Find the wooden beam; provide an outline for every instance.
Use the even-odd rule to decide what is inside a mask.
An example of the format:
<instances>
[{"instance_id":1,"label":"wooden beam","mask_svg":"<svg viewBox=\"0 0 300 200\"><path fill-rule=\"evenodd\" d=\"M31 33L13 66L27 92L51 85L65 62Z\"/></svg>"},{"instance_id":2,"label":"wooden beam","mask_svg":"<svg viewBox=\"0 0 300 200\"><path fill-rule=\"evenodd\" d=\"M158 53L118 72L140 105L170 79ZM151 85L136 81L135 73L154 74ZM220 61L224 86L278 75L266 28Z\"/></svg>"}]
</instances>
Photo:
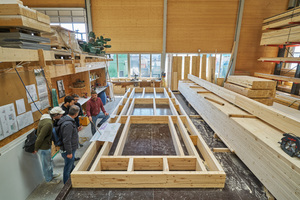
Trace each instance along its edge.
<instances>
[{"instance_id":1,"label":"wooden beam","mask_svg":"<svg viewBox=\"0 0 300 200\"><path fill-rule=\"evenodd\" d=\"M196 135L191 135L189 136L194 146L198 145L197 144L198 136Z\"/></svg>"},{"instance_id":2,"label":"wooden beam","mask_svg":"<svg viewBox=\"0 0 300 200\"><path fill-rule=\"evenodd\" d=\"M172 120L171 116L168 116L169 120L168 123L172 138L174 147L175 147L176 153L177 155L182 156L184 155L184 152L179 139L174 125Z\"/></svg>"},{"instance_id":3,"label":"wooden beam","mask_svg":"<svg viewBox=\"0 0 300 200\"><path fill-rule=\"evenodd\" d=\"M197 91L198 95L200 93L213 93L210 91Z\"/></svg>"},{"instance_id":4,"label":"wooden beam","mask_svg":"<svg viewBox=\"0 0 300 200\"><path fill-rule=\"evenodd\" d=\"M72 183L72 187L77 188L154 188L219 188L224 188L225 180L226 176L224 173L212 172L192 172L190 171L186 172L182 171L178 172L171 171L167 172L163 171L137 172L113 172L108 172L94 173L82 172L72 173L71 176Z\"/></svg>"},{"instance_id":5,"label":"wooden beam","mask_svg":"<svg viewBox=\"0 0 300 200\"><path fill-rule=\"evenodd\" d=\"M129 161L127 171L130 172L134 171L134 158L130 158Z\"/></svg>"},{"instance_id":6,"label":"wooden beam","mask_svg":"<svg viewBox=\"0 0 300 200\"><path fill-rule=\"evenodd\" d=\"M114 156L122 155L123 150L125 145L126 139L128 135L128 130L129 132L131 121L130 123L131 116L128 116L128 117L125 124L124 128L122 132L117 146L114 153Z\"/></svg>"},{"instance_id":7,"label":"wooden beam","mask_svg":"<svg viewBox=\"0 0 300 200\"><path fill-rule=\"evenodd\" d=\"M192 141L188 134L186 129L185 128L183 123L182 122L180 117L178 115L177 117L177 124L182 138L185 144L187 150L190 156L191 155L195 155L197 157L197 161L196 170L199 171L207 171L202 159L200 157L197 152L197 151L194 146Z\"/></svg>"},{"instance_id":8,"label":"wooden beam","mask_svg":"<svg viewBox=\"0 0 300 200\"><path fill-rule=\"evenodd\" d=\"M199 115L189 115L190 118L198 118L200 119L203 118Z\"/></svg>"},{"instance_id":9,"label":"wooden beam","mask_svg":"<svg viewBox=\"0 0 300 200\"><path fill-rule=\"evenodd\" d=\"M266 78L271 79L282 81L294 82L295 83L300 83L300 78L289 77L287 76L282 76L269 74L257 73L258 72L254 73L254 76Z\"/></svg>"},{"instance_id":10,"label":"wooden beam","mask_svg":"<svg viewBox=\"0 0 300 200\"><path fill-rule=\"evenodd\" d=\"M174 106L172 101L170 100L172 99L169 99L169 103L170 109L172 113L172 115L178 115L178 113Z\"/></svg>"},{"instance_id":11,"label":"wooden beam","mask_svg":"<svg viewBox=\"0 0 300 200\"><path fill-rule=\"evenodd\" d=\"M134 111L135 103L135 98L132 99L132 100L129 108L126 115L128 116L132 115L133 109Z\"/></svg>"},{"instance_id":12,"label":"wooden beam","mask_svg":"<svg viewBox=\"0 0 300 200\"><path fill-rule=\"evenodd\" d=\"M163 171L168 172L169 170L169 168L168 161L166 157L164 157L163 160Z\"/></svg>"},{"instance_id":13,"label":"wooden beam","mask_svg":"<svg viewBox=\"0 0 300 200\"><path fill-rule=\"evenodd\" d=\"M201 79L206 80L206 69L207 65L206 67L207 63L207 57L204 53L202 56L201 72Z\"/></svg>"},{"instance_id":14,"label":"wooden beam","mask_svg":"<svg viewBox=\"0 0 300 200\"><path fill-rule=\"evenodd\" d=\"M213 152L230 152L232 151L228 148L213 148Z\"/></svg>"},{"instance_id":15,"label":"wooden beam","mask_svg":"<svg viewBox=\"0 0 300 200\"><path fill-rule=\"evenodd\" d=\"M231 83L255 90L255 89L262 90L260 89L269 90L273 90L276 86L276 82L271 80L265 79L249 76L242 76L236 75L232 75L230 76L229 76L227 81Z\"/></svg>"},{"instance_id":16,"label":"wooden beam","mask_svg":"<svg viewBox=\"0 0 300 200\"><path fill-rule=\"evenodd\" d=\"M156 100L157 99L153 98L153 114L155 117L156 113Z\"/></svg>"},{"instance_id":17,"label":"wooden beam","mask_svg":"<svg viewBox=\"0 0 300 200\"><path fill-rule=\"evenodd\" d=\"M270 89L268 90L258 89L260 90L254 89L256 90L247 88L241 86L229 83L224 83L224 88L228 89L235 92L247 97L252 98L265 98L272 97L273 93L274 92Z\"/></svg>"},{"instance_id":18,"label":"wooden beam","mask_svg":"<svg viewBox=\"0 0 300 200\"><path fill-rule=\"evenodd\" d=\"M215 94L224 99L234 104L259 118L285 132L290 132L300 136L299 129L300 131L300 119L294 117L267 106L259 103L253 100L243 96L221 87L215 85L204 80L202 80L191 75L189 75L189 79L203 86L207 89L211 91Z\"/></svg>"},{"instance_id":19,"label":"wooden beam","mask_svg":"<svg viewBox=\"0 0 300 200\"><path fill-rule=\"evenodd\" d=\"M185 56L184 59L184 79L187 80L188 79L188 75L190 72L190 56Z\"/></svg>"},{"instance_id":20,"label":"wooden beam","mask_svg":"<svg viewBox=\"0 0 300 200\"><path fill-rule=\"evenodd\" d=\"M256 116L252 115L248 115L234 114L228 114L228 117L244 118L258 118Z\"/></svg>"}]
</instances>

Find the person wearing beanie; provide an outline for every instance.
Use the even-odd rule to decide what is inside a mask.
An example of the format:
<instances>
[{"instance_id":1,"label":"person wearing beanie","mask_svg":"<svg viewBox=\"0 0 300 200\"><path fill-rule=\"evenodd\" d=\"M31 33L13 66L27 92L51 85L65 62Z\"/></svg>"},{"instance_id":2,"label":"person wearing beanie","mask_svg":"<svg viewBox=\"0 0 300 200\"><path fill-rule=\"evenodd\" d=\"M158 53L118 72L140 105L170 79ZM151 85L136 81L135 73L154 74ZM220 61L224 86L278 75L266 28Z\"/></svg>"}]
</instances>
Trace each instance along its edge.
<instances>
[{"instance_id":1,"label":"person wearing beanie","mask_svg":"<svg viewBox=\"0 0 300 200\"><path fill-rule=\"evenodd\" d=\"M51 152L52 139L53 121L56 120L60 119L65 112L59 107L53 107L55 108L51 109L50 114L43 114L41 118L40 119L37 130L37 139L35 143L35 149L34 153L38 153L39 154L42 165L43 174L45 178L45 181L50 184L56 184L60 182L61 181L54 179L59 176L61 175L59 174L53 174L53 170Z\"/></svg>"}]
</instances>

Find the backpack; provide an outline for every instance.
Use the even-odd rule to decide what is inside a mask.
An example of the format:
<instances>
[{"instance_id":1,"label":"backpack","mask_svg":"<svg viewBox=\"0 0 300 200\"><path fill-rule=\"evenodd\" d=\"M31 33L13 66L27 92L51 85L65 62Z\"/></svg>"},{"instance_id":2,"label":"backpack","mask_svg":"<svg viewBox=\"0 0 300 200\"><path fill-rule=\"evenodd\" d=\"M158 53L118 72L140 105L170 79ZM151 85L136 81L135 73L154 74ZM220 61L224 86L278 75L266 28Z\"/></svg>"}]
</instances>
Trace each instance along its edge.
<instances>
[{"instance_id":1,"label":"backpack","mask_svg":"<svg viewBox=\"0 0 300 200\"><path fill-rule=\"evenodd\" d=\"M26 138L25 143L23 147L23 149L26 151L24 152L33 153L35 148L35 144L37 137L36 132L37 134L37 130L36 129L34 130L29 134L27 136L27 140Z\"/></svg>"},{"instance_id":2,"label":"backpack","mask_svg":"<svg viewBox=\"0 0 300 200\"><path fill-rule=\"evenodd\" d=\"M60 129L61 125L59 126L54 126L53 128L52 135L52 139L55 146L63 146L62 137L60 133Z\"/></svg>"}]
</instances>

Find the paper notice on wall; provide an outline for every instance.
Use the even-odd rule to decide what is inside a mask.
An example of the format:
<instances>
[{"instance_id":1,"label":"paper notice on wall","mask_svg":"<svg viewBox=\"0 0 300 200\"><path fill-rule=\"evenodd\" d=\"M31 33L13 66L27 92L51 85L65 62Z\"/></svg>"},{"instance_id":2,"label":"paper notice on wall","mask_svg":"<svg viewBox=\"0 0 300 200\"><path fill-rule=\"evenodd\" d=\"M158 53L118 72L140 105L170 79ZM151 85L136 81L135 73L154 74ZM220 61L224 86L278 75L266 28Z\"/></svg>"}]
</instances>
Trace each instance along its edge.
<instances>
[{"instance_id":1,"label":"paper notice on wall","mask_svg":"<svg viewBox=\"0 0 300 200\"><path fill-rule=\"evenodd\" d=\"M1 129L0 134L0 138L2 137L4 138L18 131L17 121L15 109L13 103L3 106L0 107L0 122L1 126L0 127Z\"/></svg>"},{"instance_id":2,"label":"paper notice on wall","mask_svg":"<svg viewBox=\"0 0 300 200\"><path fill-rule=\"evenodd\" d=\"M38 91L39 97L43 97L48 96L48 93L47 88L45 84L40 85L38 87Z\"/></svg>"},{"instance_id":3,"label":"paper notice on wall","mask_svg":"<svg viewBox=\"0 0 300 200\"><path fill-rule=\"evenodd\" d=\"M40 104L41 106L42 111L50 106L48 96L48 91L46 83L46 80L43 75L43 70L41 69L35 69L34 71L35 73L37 85L38 92Z\"/></svg>"},{"instance_id":4,"label":"paper notice on wall","mask_svg":"<svg viewBox=\"0 0 300 200\"><path fill-rule=\"evenodd\" d=\"M16 104L17 110L18 115L19 115L26 112L25 103L24 104L24 99L18 99L20 100L16 100Z\"/></svg>"},{"instance_id":5,"label":"paper notice on wall","mask_svg":"<svg viewBox=\"0 0 300 200\"><path fill-rule=\"evenodd\" d=\"M46 97L40 97L41 110L42 109L43 110L49 107L50 106L48 96L44 96Z\"/></svg>"},{"instance_id":6,"label":"paper notice on wall","mask_svg":"<svg viewBox=\"0 0 300 200\"><path fill-rule=\"evenodd\" d=\"M35 112L38 111L39 108L41 111L41 105L40 101L37 101L31 104L31 110L33 114Z\"/></svg>"},{"instance_id":7,"label":"paper notice on wall","mask_svg":"<svg viewBox=\"0 0 300 200\"><path fill-rule=\"evenodd\" d=\"M22 129L34 123L33 116L31 111L30 111L28 112L27 112L24 114L17 116L17 122L20 130L21 129Z\"/></svg>"},{"instance_id":8,"label":"paper notice on wall","mask_svg":"<svg viewBox=\"0 0 300 200\"><path fill-rule=\"evenodd\" d=\"M121 123L104 123L98 130L91 139L90 141L104 141L113 142L121 125Z\"/></svg>"},{"instance_id":9,"label":"paper notice on wall","mask_svg":"<svg viewBox=\"0 0 300 200\"><path fill-rule=\"evenodd\" d=\"M26 91L28 102L28 103L32 103L32 101L30 97L31 96L33 100L33 101L37 101L38 100L37 91L36 93L36 88L35 84L31 84L33 85L28 85L26 86L27 92ZM29 91L29 95L28 93Z\"/></svg>"}]
</instances>

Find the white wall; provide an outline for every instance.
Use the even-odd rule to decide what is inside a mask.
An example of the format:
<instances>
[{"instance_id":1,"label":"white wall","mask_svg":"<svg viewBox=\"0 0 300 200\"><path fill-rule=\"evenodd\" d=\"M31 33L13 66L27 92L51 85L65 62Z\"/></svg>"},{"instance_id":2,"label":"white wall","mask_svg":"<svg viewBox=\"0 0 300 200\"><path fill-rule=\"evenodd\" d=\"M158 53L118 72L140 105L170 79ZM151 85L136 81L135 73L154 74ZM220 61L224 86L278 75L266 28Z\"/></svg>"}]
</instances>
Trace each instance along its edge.
<instances>
[{"instance_id":1,"label":"white wall","mask_svg":"<svg viewBox=\"0 0 300 200\"><path fill-rule=\"evenodd\" d=\"M23 147L26 137L31 131L21 136L7 145L0 149L0 191L1 199L5 199L22 200L26 199L30 194L44 179L42 172L41 165L37 154L31 154L24 151Z\"/></svg>"}]
</instances>

